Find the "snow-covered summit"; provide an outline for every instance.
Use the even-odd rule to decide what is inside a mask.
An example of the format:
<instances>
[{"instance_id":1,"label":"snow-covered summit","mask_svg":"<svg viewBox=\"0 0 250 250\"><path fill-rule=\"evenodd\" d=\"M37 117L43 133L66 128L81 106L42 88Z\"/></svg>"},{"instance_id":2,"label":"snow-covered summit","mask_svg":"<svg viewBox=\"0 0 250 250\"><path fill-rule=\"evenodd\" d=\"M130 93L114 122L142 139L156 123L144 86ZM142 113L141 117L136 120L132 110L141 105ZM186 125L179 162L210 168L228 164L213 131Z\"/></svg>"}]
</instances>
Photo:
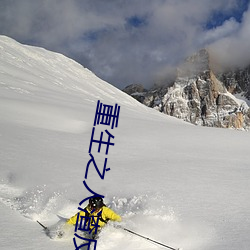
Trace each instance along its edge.
<instances>
[{"instance_id":1,"label":"snow-covered summit","mask_svg":"<svg viewBox=\"0 0 250 250\"><path fill-rule=\"evenodd\" d=\"M69 121L67 118L71 116L75 112L73 106L77 104L82 106L84 111L88 103L95 103L98 99L108 101L112 103L120 99L120 104L132 108L136 106L144 110L145 108L130 97L126 95L113 86L97 77L90 71L74 61L60 54L48 51L42 48L24 45L21 44L12 39L5 36L0 36L0 70L1 104L0 111L5 112L5 108L8 107L8 115L2 115L2 119L14 120L17 122L31 126L41 127L49 129L64 131L79 132L84 128L83 119L79 117ZM69 105L63 109L59 109L53 104L65 105ZM72 97L73 101L69 99L69 95ZM34 105L29 105L31 101ZM52 103L55 107L51 108Z\"/></svg>"},{"instance_id":2,"label":"snow-covered summit","mask_svg":"<svg viewBox=\"0 0 250 250\"><path fill-rule=\"evenodd\" d=\"M74 61L58 53L48 51L42 48L24 45L23 45L8 37L4 36L0 36L0 55L1 85L7 89L12 90L17 93L22 93L28 95L34 95L39 94L39 98L47 98L47 94L51 94L51 90L62 94L70 92L78 96L85 94L96 99L99 97L103 98L102 94L113 101L115 95L119 92L122 97L120 101L130 104L135 105L131 98L127 98L113 86L97 77L90 71ZM95 84L93 84L93 79L95 79ZM40 88L43 90L39 92Z\"/></svg>"}]
</instances>

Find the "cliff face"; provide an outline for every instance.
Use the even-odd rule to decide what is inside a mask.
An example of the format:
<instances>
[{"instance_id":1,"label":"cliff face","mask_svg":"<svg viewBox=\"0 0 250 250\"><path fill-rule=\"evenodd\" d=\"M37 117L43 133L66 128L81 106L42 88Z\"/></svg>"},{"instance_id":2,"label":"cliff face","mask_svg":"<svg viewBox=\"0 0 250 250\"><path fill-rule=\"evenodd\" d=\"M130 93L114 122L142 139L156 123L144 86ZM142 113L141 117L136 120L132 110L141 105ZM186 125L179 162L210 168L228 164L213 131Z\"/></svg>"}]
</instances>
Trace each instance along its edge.
<instances>
[{"instance_id":1,"label":"cliff face","mask_svg":"<svg viewBox=\"0 0 250 250\"><path fill-rule=\"evenodd\" d=\"M249 69L215 75L210 66L209 54L207 50L202 50L190 57L178 68L176 79L171 87L157 87L147 91L132 93L132 96L141 97L136 99L148 106L156 109L166 114L179 118L197 125L216 127L244 129L250 128L250 110L246 102L235 97L233 94L240 93L246 97L250 96L249 85Z\"/></svg>"},{"instance_id":2,"label":"cliff face","mask_svg":"<svg viewBox=\"0 0 250 250\"><path fill-rule=\"evenodd\" d=\"M218 79L224 83L227 88L229 92L235 94L240 93L249 100L250 100L250 66L247 67L243 69L241 69L229 70L223 73L219 74L218 75Z\"/></svg>"}]
</instances>

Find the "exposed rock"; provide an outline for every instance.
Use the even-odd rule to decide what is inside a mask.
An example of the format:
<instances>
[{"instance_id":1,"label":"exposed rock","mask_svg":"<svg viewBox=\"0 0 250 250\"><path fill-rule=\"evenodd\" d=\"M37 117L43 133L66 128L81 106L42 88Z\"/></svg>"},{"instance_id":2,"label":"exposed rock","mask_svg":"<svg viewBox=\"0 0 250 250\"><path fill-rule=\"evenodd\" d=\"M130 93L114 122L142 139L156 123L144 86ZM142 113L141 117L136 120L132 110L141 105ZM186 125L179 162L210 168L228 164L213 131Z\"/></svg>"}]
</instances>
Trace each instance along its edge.
<instances>
[{"instance_id":1,"label":"exposed rock","mask_svg":"<svg viewBox=\"0 0 250 250\"><path fill-rule=\"evenodd\" d=\"M123 89L124 92L132 96L137 100L140 102L143 102L145 98L145 95L147 91L144 87L143 85L139 84L133 84L129 85Z\"/></svg>"},{"instance_id":2,"label":"exposed rock","mask_svg":"<svg viewBox=\"0 0 250 250\"><path fill-rule=\"evenodd\" d=\"M243 69L229 70L223 73L218 73L218 79L224 83L229 92L234 94L239 93L243 93L241 94L249 100L250 100L250 66L247 67Z\"/></svg>"},{"instance_id":3,"label":"exposed rock","mask_svg":"<svg viewBox=\"0 0 250 250\"><path fill-rule=\"evenodd\" d=\"M130 95L136 93L136 92L141 93L145 92L146 91L147 91L142 84L133 84L129 85L123 89L124 92Z\"/></svg>"},{"instance_id":4,"label":"exposed rock","mask_svg":"<svg viewBox=\"0 0 250 250\"><path fill-rule=\"evenodd\" d=\"M210 66L209 54L207 50L203 49L194 55L188 58L177 70L177 76L171 87L156 87L148 91L141 91L130 94L135 98L135 93L140 93L140 99L137 95L137 100L147 105L169 115L179 118L197 125L228 128L243 129L248 129L250 126L250 110L246 102L237 98L232 94L242 92L246 97L250 96L249 85L250 67L246 70L231 72L215 75Z\"/></svg>"}]
</instances>

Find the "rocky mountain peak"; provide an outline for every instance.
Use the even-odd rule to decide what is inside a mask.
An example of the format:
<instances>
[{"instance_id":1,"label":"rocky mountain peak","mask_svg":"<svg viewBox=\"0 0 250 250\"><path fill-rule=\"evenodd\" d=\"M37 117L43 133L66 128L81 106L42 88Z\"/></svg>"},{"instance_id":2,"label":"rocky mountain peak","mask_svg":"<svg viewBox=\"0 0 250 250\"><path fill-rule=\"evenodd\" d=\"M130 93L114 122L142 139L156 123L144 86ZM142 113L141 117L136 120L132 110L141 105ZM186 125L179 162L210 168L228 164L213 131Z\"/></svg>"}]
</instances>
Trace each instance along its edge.
<instances>
[{"instance_id":1,"label":"rocky mountain peak","mask_svg":"<svg viewBox=\"0 0 250 250\"><path fill-rule=\"evenodd\" d=\"M203 49L201 50L189 57L178 67L177 72L177 77L193 77L197 75L207 74L205 73L210 70L210 65L209 54L207 50L205 49Z\"/></svg>"},{"instance_id":2,"label":"rocky mountain peak","mask_svg":"<svg viewBox=\"0 0 250 250\"><path fill-rule=\"evenodd\" d=\"M129 93L139 101L148 106L156 109L168 115L174 116L197 125L216 127L243 129L248 129L250 126L250 111L249 107L245 101L237 98L232 94L236 93L248 93L244 88L249 86L250 74L244 70L239 72L229 72L221 74L215 74L211 66L210 56L208 50L203 49L189 57L178 67L176 79L171 86L167 86L155 87L147 91L146 90Z\"/></svg>"}]
</instances>

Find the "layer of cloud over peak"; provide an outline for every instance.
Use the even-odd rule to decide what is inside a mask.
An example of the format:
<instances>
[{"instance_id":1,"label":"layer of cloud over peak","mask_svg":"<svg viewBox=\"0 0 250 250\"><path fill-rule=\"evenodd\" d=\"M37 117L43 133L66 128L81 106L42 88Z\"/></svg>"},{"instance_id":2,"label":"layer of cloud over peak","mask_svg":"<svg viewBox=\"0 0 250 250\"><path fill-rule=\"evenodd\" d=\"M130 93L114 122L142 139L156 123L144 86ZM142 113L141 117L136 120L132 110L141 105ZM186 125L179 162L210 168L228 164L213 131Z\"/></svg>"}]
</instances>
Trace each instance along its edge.
<instances>
[{"instance_id":1,"label":"layer of cloud over peak","mask_svg":"<svg viewBox=\"0 0 250 250\"><path fill-rule=\"evenodd\" d=\"M216 54L226 62L230 62L232 49L239 50L239 54L235 53L239 58L243 56L242 62L247 62L246 53L249 48L248 41L250 37L248 0L199 0L182 0L178 1L172 0L125 0L71 0L54 0L36 1L30 0L14 1L2 0L0 4L0 34L8 35L21 42L44 47L48 49L60 52L78 61L102 78L121 88L131 83L141 83L148 86L158 81L164 81L167 72L184 58L201 48L211 46ZM234 59L236 55L232 55Z\"/></svg>"},{"instance_id":2,"label":"layer of cloud over peak","mask_svg":"<svg viewBox=\"0 0 250 250\"><path fill-rule=\"evenodd\" d=\"M215 40L211 45L211 50L216 57L217 62L227 67L241 67L250 64L250 53L249 55L250 47L250 12L249 10L243 14L242 22L237 24L238 28L234 29L234 31L228 34L221 39Z\"/></svg>"}]
</instances>

